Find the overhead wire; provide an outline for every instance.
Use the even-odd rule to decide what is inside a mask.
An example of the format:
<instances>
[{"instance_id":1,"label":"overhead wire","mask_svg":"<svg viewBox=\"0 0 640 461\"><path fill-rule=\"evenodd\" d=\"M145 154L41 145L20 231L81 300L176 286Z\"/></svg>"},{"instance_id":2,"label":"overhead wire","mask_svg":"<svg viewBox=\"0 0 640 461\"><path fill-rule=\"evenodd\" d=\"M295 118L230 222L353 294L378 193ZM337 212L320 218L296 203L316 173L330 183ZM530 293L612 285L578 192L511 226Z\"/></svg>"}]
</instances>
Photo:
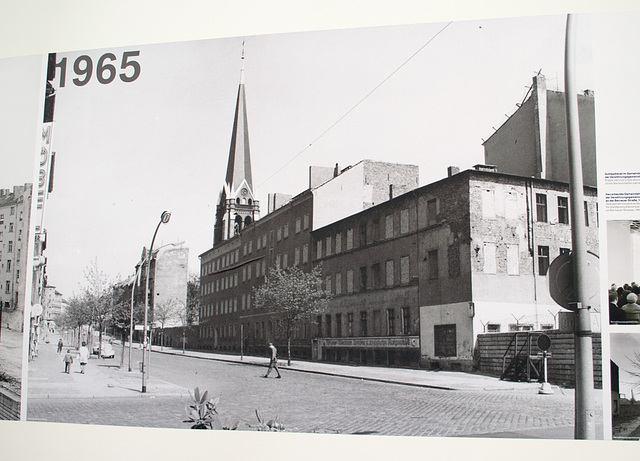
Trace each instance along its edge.
<instances>
[{"instance_id":1,"label":"overhead wire","mask_svg":"<svg viewBox=\"0 0 640 461\"><path fill-rule=\"evenodd\" d=\"M269 176L261 182L258 186L262 185L276 175L297 158L305 152L349 115L352 112L390 79L401 69L442 33L447 28L451 25L453 21L451 21L446 24L416 51L397 67L393 71L356 103L312 141L286 162Z\"/></svg>"}]
</instances>

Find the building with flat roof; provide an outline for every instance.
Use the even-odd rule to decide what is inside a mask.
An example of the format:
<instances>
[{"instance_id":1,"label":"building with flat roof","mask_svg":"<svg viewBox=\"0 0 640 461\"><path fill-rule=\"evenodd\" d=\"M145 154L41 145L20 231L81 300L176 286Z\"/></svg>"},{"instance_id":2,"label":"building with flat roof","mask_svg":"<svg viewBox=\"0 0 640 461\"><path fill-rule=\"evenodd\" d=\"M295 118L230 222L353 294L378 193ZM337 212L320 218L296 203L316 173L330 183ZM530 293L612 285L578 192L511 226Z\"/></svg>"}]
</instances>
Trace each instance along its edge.
<instances>
[{"instance_id":1,"label":"building with flat roof","mask_svg":"<svg viewBox=\"0 0 640 461\"><path fill-rule=\"evenodd\" d=\"M31 282L26 270L28 257L27 251L29 236L29 228L32 194L32 184L25 184L21 186L15 186L11 189L0 189L0 327L20 331L24 330L24 307L32 305L25 300L26 284Z\"/></svg>"},{"instance_id":2,"label":"building with flat roof","mask_svg":"<svg viewBox=\"0 0 640 461\"><path fill-rule=\"evenodd\" d=\"M294 332L291 348L293 356L334 362L455 369L472 368L478 333L554 329L559 308L551 298L548 288L549 267L554 258L571 250L569 186L558 177L560 166L553 158L562 154L554 127L545 133L549 148L535 150L535 139L515 153L506 150L504 130L485 144L487 156L495 166L481 164L466 172L450 166L447 178L418 188L418 166L364 160L347 168L315 167L309 168L309 188L293 198L270 196L268 216L249 222L228 214L227 220L239 220L234 232L215 237L213 247L200 255L202 297L198 348L224 352L264 354L269 341L284 346L286 339L279 333L272 313L254 307L253 288L263 284L270 268L296 265L307 271L321 264L324 289L333 295L327 311ZM584 189L584 216L588 249L599 254L597 189L587 185ZM234 139L245 139L242 152L248 152L248 134L236 132L242 124L235 123L229 165L242 165L242 171L226 171L238 183L249 184L242 176L250 162L236 151ZM538 100L537 116L524 117L506 133L525 132L549 114L557 115L555 102L543 113ZM539 159L529 169L513 171L526 156ZM589 136L582 139L587 152L596 151Z\"/></svg>"},{"instance_id":3,"label":"building with flat roof","mask_svg":"<svg viewBox=\"0 0 640 461\"><path fill-rule=\"evenodd\" d=\"M565 93L547 89L546 80L543 75L536 75L533 80L528 97L510 117L483 143L485 152L485 163L498 166L500 172L522 176L568 182L569 178L567 136L565 102ZM595 132L595 98L593 90L586 90L581 94L577 95L582 159L583 179L585 185L597 187L597 174Z\"/></svg>"}]
</instances>

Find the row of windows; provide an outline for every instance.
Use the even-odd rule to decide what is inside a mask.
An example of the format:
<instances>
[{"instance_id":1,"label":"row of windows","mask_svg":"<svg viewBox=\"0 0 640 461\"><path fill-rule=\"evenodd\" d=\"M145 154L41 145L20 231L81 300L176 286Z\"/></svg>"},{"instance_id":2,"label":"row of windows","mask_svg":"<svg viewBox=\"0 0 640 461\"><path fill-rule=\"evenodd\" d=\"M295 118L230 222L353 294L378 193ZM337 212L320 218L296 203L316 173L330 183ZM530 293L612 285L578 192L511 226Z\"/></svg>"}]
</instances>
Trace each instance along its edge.
<instances>
[{"instance_id":1,"label":"row of windows","mask_svg":"<svg viewBox=\"0 0 640 461\"><path fill-rule=\"evenodd\" d=\"M363 246L380 240L380 238L389 239L409 233L411 230L408 207L399 211L399 225L396 225L395 215L392 212L384 217L382 230L379 218L375 219L370 227L367 222L360 223L358 230L358 245ZM319 239L316 243L316 258L326 257L346 251L352 250L354 243L354 231L352 227L343 232L339 232L334 236L328 236L323 239ZM434 198L427 200L427 227L437 223L438 206L439 204L437 199Z\"/></svg>"},{"instance_id":2,"label":"row of windows","mask_svg":"<svg viewBox=\"0 0 640 461\"><path fill-rule=\"evenodd\" d=\"M348 269L345 273L339 272L325 276L324 285L324 290L333 295L351 294L355 291L364 291L370 289L378 289L384 286L389 287L395 286L397 282L404 285L410 283L410 273L409 256L404 256L400 258L400 269L399 274L396 274L396 260L391 259L386 261L384 265L385 271L384 280L382 276L380 263L375 263L369 267L363 266L359 268L359 284L356 288L354 284L354 270Z\"/></svg>"},{"instance_id":3,"label":"row of windows","mask_svg":"<svg viewBox=\"0 0 640 461\"><path fill-rule=\"evenodd\" d=\"M252 323L248 322L240 324L234 323L225 324L218 327L208 326L201 327L199 334L200 338L212 338L217 337L221 339L235 339L239 340L241 335L246 339L249 338L262 340L278 338L282 336L280 331L274 325L272 321L257 321ZM292 339L298 339L300 338L307 339L309 335L309 329L307 324L293 330Z\"/></svg>"},{"instance_id":4,"label":"row of windows","mask_svg":"<svg viewBox=\"0 0 640 461\"><path fill-rule=\"evenodd\" d=\"M399 309L391 308L384 310L374 310L371 314L366 311L318 315L317 319L316 336L325 337L367 337L370 333L375 336L411 335L411 314L409 306ZM245 336L257 339L262 339L281 336L271 321L257 321L252 323L248 322L241 325ZM209 326L200 328L200 338L211 338L216 335L222 339L238 338L239 329L237 323L230 323L217 327ZM308 338L309 330L306 324L294 330L293 339Z\"/></svg>"},{"instance_id":5,"label":"row of windows","mask_svg":"<svg viewBox=\"0 0 640 461\"><path fill-rule=\"evenodd\" d=\"M404 307L398 310L394 308L390 308L385 311L379 310L374 310L371 317L368 311L359 311L357 321L355 312L318 315L316 320L318 326L317 330L319 336L328 337L351 337L356 336L363 337L367 337L371 331L373 336L384 336L407 335L411 334L411 319L409 307ZM384 324L382 319L383 311L384 313Z\"/></svg>"},{"instance_id":6,"label":"row of windows","mask_svg":"<svg viewBox=\"0 0 640 461\"><path fill-rule=\"evenodd\" d=\"M207 275L233 265L240 261L239 249L234 250L203 265L201 269L201 276ZM298 217L295 221L295 228L296 234L304 230L309 229L309 214L305 214L302 218ZM289 237L289 224L277 227L276 234L276 238L278 242ZM267 232L255 240L256 251L267 248ZM253 253L253 239L244 243L242 250L244 257ZM299 265L299 262L294 263Z\"/></svg>"},{"instance_id":7,"label":"row of windows","mask_svg":"<svg viewBox=\"0 0 640 461\"><path fill-rule=\"evenodd\" d=\"M251 293L247 293L240 296L216 301L215 303L204 304L200 309L200 314L201 318L223 315L236 312L240 309L242 311L252 309L252 300Z\"/></svg>"},{"instance_id":8,"label":"row of windows","mask_svg":"<svg viewBox=\"0 0 640 461\"><path fill-rule=\"evenodd\" d=\"M557 196L557 222L560 224L570 224L569 205L569 198L566 196ZM548 210L547 195L542 193L536 193L536 222L548 222ZM589 205L587 201L584 201L584 221L587 228L590 224L589 213ZM599 226L599 221L598 205L596 202L596 225Z\"/></svg>"},{"instance_id":9,"label":"row of windows","mask_svg":"<svg viewBox=\"0 0 640 461\"><path fill-rule=\"evenodd\" d=\"M203 283L201 289L202 295L207 295L238 286L238 275L239 271L225 276L208 283ZM243 266L241 272L241 282L249 282L255 274L256 278L266 275L267 267L267 262L265 258L254 263ZM308 263L308 243L300 247L295 248L293 254L293 264L296 265ZM277 254L274 261L276 265L285 269L290 266L289 253Z\"/></svg>"}]
</instances>

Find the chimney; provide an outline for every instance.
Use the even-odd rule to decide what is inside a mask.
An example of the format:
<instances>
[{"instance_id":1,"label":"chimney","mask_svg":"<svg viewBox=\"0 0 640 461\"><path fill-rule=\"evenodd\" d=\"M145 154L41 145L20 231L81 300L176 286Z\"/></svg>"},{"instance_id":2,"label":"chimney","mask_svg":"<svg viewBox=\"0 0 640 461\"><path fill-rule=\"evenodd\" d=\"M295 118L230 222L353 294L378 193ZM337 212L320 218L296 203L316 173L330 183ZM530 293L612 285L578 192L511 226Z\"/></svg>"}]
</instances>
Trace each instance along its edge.
<instances>
[{"instance_id":1,"label":"chimney","mask_svg":"<svg viewBox=\"0 0 640 461\"><path fill-rule=\"evenodd\" d=\"M460 168L456 166L450 166L447 169L448 178L460 172Z\"/></svg>"}]
</instances>

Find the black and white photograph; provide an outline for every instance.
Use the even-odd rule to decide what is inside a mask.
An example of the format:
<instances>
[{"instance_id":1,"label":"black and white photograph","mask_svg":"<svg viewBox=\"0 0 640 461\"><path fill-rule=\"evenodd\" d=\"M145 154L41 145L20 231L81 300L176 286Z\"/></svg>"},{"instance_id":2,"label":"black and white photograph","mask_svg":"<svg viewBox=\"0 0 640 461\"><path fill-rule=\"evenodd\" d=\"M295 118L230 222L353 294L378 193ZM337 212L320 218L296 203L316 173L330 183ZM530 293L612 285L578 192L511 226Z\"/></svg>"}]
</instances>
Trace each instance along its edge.
<instances>
[{"instance_id":1,"label":"black and white photograph","mask_svg":"<svg viewBox=\"0 0 640 461\"><path fill-rule=\"evenodd\" d=\"M611 333L611 359L610 363L611 371L612 431L613 440L640 440L640 404L636 398L640 385L640 337L634 333Z\"/></svg>"},{"instance_id":2,"label":"black and white photograph","mask_svg":"<svg viewBox=\"0 0 640 461\"><path fill-rule=\"evenodd\" d=\"M4 127L12 127L10 137L4 129L0 141L0 156L2 164L0 171L0 390L0 420L20 420L23 385L23 355L34 357L38 351L25 342L29 337L31 306L37 314L41 310L40 299L37 294L32 294L32 282L41 283L30 276L33 235L32 222L32 199L34 195L34 151L32 147L37 139L35 127L40 121L36 115L42 108L42 101L35 89L39 88L41 75L39 63L34 66L29 66L33 61L27 58L4 59L0 65L0 80L8 87L22 89L15 92L7 91L0 94L0 107L5 108L11 107L11 110L0 110L0 124ZM39 346L36 341L31 346Z\"/></svg>"},{"instance_id":3,"label":"black and white photograph","mask_svg":"<svg viewBox=\"0 0 640 461\"><path fill-rule=\"evenodd\" d=\"M65 46L29 56L0 58L0 80L11 90L0 96L0 159L11 168L0 168L0 417L85 438L102 428L113 434L163 434L196 443L247 439L277 446L302 436L333 443L423 443L437 439L602 441L636 439L632 337L617 325L637 323L636 238L638 220L612 220L602 198L609 189L602 175L612 170L611 139L600 135L600 90L606 112L610 93L599 76L602 15L575 13L251 34L160 42L135 39L79 49Z\"/></svg>"},{"instance_id":4,"label":"black and white photograph","mask_svg":"<svg viewBox=\"0 0 640 461\"><path fill-rule=\"evenodd\" d=\"M36 322L38 355L29 364L27 420L152 427L260 430L341 434L574 438L574 378L573 334L559 329L559 305L553 301L547 282L552 260L571 249L563 69L567 18L561 15L236 38L49 54L45 116L51 118L50 158L44 220L47 301ZM595 124L589 16L576 17L576 48L584 185L584 222L587 250L598 255L595 154ZM599 334L595 334L592 370L592 432L602 438L600 399L601 380ZM542 336L551 342L544 358L538 343ZM372 419L376 409L389 416ZM590 315L598 325L597 305Z\"/></svg>"},{"instance_id":5,"label":"black and white photograph","mask_svg":"<svg viewBox=\"0 0 640 461\"><path fill-rule=\"evenodd\" d=\"M640 323L640 307L638 300L640 293L640 287L636 281L640 276L640 220L608 220L607 225L607 245L609 289L609 320L611 324L622 325L636 325Z\"/></svg>"}]
</instances>

